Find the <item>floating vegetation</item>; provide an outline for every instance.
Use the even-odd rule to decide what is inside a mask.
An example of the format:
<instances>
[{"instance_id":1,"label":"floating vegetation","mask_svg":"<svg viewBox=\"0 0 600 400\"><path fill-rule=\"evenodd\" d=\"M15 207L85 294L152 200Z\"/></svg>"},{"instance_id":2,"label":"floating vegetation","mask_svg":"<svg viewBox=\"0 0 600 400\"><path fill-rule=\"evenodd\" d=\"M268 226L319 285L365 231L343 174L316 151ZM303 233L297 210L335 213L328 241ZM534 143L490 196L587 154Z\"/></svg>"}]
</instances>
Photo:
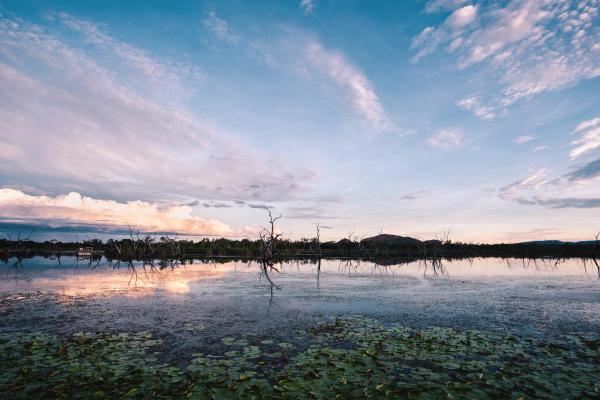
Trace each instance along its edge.
<instances>
[{"instance_id":1,"label":"floating vegetation","mask_svg":"<svg viewBox=\"0 0 600 400\"><path fill-rule=\"evenodd\" d=\"M304 347L255 336L222 339L223 355L194 354L190 363L185 368L161 362L160 341L147 332L132 334L77 334L67 339L41 334L14 336L0 336L0 392L6 398L216 398L312 398L321 399L344 398L525 398L600 398L600 337L590 334L576 334L542 342L536 339L513 336L498 332L464 331L435 327L419 330L358 317L328 321L301 333Z\"/></svg>"}]
</instances>

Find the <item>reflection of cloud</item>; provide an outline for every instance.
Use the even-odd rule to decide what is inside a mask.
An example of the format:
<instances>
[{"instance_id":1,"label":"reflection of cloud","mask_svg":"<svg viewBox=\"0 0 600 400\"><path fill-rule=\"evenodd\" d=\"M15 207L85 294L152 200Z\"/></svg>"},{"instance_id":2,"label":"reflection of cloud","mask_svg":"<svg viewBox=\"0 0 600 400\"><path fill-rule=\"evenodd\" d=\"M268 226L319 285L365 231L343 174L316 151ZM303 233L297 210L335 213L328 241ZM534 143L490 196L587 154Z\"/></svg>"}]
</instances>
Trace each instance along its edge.
<instances>
[{"instance_id":1,"label":"reflection of cloud","mask_svg":"<svg viewBox=\"0 0 600 400\"><path fill-rule=\"evenodd\" d=\"M54 290L64 295L71 296L109 295L115 292L124 293L129 296L136 297L150 295L160 289L172 294L184 294L190 292L192 284L221 278L234 269L233 265L227 264L209 268L205 265L189 266L181 266L161 270L148 265L144 268L140 265L136 265L135 270L123 264L118 268L98 268L91 270L79 269L76 274L66 272L61 269L49 271L42 276L33 276L29 284L31 288L40 288L45 291Z\"/></svg>"},{"instance_id":2,"label":"reflection of cloud","mask_svg":"<svg viewBox=\"0 0 600 400\"><path fill-rule=\"evenodd\" d=\"M173 232L202 235L232 235L237 234L230 227L216 220L206 219L192 215L192 207L185 205L163 205L139 201L133 201L122 203L110 200L101 200L82 196L78 193L72 192L67 195L53 196L32 196L13 189L0 189L0 220L25 223L57 223L92 225L108 227L120 227L130 225L143 230L166 232Z\"/></svg>"}]
</instances>

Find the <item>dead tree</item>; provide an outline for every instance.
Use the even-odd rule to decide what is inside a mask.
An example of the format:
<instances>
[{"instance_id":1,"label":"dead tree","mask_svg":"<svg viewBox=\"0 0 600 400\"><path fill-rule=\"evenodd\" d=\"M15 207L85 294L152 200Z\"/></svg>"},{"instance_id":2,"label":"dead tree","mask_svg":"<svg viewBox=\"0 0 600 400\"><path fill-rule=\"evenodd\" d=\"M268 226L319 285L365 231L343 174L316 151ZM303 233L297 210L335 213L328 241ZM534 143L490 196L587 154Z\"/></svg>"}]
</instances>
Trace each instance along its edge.
<instances>
[{"instance_id":1,"label":"dead tree","mask_svg":"<svg viewBox=\"0 0 600 400\"><path fill-rule=\"evenodd\" d=\"M269 275L269 271L274 270L279 273L279 270L275 267L276 257L279 255L277 245L278 240L281 236L281 233L276 233L275 224L276 221L282 218L282 214L276 217L273 216L269 208L265 207L266 212L268 213L269 225L267 228L261 226L259 233L259 237L261 245L261 263L262 271L271 286L271 294L273 289L274 288L278 288L271 279Z\"/></svg>"},{"instance_id":2,"label":"dead tree","mask_svg":"<svg viewBox=\"0 0 600 400\"><path fill-rule=\"evenodd\" d=\"M597 269L599 278L600 278L600 265L598 261L597 260L600 256L600 230L595 236L595 247L594 254L592 258L593 261Z\"/></svg>"},{"instance_id":3,"label":"dead tree","mask_svg":"<svg viewBox=\"0 0 600 400\"><path fill-rule=\"evenodd\" d=\"M316 225L316 236L314 240L315 247L315 251L316 250L314 254L317 254L318 258L317 271L317 289L321 288L320 287L320 280L321 264L322 254L321 250L320 233L320 225L318 222Z\"/></svg>"}]
</instances>

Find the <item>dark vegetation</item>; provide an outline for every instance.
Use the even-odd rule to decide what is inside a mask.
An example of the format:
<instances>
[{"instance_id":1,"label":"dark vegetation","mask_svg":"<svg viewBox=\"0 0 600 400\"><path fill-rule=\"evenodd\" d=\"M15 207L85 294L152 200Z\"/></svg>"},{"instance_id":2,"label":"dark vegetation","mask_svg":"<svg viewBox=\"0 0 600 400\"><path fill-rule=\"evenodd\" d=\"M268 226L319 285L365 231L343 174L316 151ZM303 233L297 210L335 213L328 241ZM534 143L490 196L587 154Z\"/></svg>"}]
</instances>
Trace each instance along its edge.
<instances>
[{"instance_id":1,"label":"dark vegetation","mask_svg":"<svg viewBox=\"0 0 600 400\"><path fill-rule=\"evenodd\" d=\"M338 241L320 242L318 236L294 241L282 237L276 232L274 226L260 232L260 238L255 240L246 239L238 240L224 238L212 239L205 238L197 241L179 239L134 231L126 239L102 241L97 239L90 239L79 242L35 241L30 237L0 239L0 257L6 258L19 255L26 257L45 254L62 255L72 254L82 247L93 247L94 251L103 253L109 259L127 259L142 260L152 258L173 258L177 259L218 257L261 258L268 252L272 251L271 258L331 257L336 258L405 258L409 259L498 257L503 258L600 258L600 235L594 240L580 242L538 241L518 243L483 244L454 242L447 238L422 241L408 237L384 234L362 239L352 235ZM278 217L268 224L277 222Z\"/></svg>"},{"instance_id":2,"label":"dark vegetation","mask_svg":"<svg viewBox=\"0 0 600 400\"><path fill-rule=\"evenodd\" d=\"M101 398L288 399L381 398L426 399L438 398L453 399L531 399L599 398L600 394L600 338L594 334L576 334L542 342L535 339L515 337L502 332L460 331L447 328L431 327L419 330L396 324L385 325L375 320L357 317L331 320L304 331L298 331L290 344L255 336L222 338L222 354L194 354L188 365L174 365L161 361L160 341L147 332L114 334L79 333L67 338L51 336L44 334L0 335L0 391L6 398L25 399L68 398Z\"/></svg>"}]
</instances>

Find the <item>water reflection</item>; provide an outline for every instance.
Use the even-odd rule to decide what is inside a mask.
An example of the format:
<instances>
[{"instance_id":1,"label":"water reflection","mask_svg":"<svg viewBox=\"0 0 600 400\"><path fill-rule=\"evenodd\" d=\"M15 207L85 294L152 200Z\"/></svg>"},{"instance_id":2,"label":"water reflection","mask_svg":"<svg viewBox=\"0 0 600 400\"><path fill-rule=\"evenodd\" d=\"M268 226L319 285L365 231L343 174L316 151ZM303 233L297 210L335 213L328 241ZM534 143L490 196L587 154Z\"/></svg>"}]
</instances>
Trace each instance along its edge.
<instances>
[{"instance_id":1,"label":"water reflection","mask_svg":"<svg viewBox=\"0 0 600 400\"><path fill-rule=\"evenodd\" d=\"M422 260L386 264L354 259L310 259L287 261L274 264L269 278L259 261L195 260L184 262L169 260L150 262L127 262L111 261L101 257L80 258L63 256L62 259L35 257L28 259L7 259L4 264L4 272L0 277L0 291L4 293L28 292L32 291L53 292L71 296L85 296L121 292L129 296L145 296L158 292L175 295L183 295L193 293L208 293L215 288L222 287L230 288L255 286L272 289L276 285L284 288L291 285L325 290L334 284L351 291L359 285L366 285L380 281L393 284L413 286L430 279L492 278L496 279L539 278L560 279L567 276L583 279L598 279L600 269L593 261L577 259L552 260L548 259L525 260L492 258L442 261Z\"/></svg>"}]
</instances>

